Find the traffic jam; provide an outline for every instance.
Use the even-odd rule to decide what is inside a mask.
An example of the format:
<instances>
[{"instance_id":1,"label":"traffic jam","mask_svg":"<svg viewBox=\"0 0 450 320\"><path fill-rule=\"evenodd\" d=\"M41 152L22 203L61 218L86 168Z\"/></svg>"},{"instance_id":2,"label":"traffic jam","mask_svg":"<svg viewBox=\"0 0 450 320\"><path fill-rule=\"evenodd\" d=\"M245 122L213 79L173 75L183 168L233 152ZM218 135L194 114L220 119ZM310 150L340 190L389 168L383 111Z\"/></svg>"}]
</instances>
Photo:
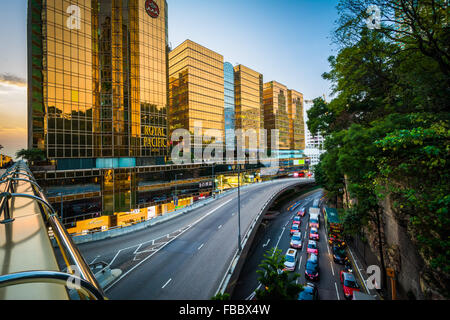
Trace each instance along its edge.
<instances>
[{"instance_id":1,"label":"traffic jam","mask_svg":"<svg viewBox=\"0 0 450 320\"><path fill-rule=\"evenodd\" d=\"M298 201L287 208L287 212L292 214L292 221L290 225L290 243L285 255L284 271L289 272L295 272L296 268L301 271L300 265L302 260L306 261L304 269L304 274L299 274L304 278L303 291L298 295L298 300L308 300L331 299L330 288L335 287L334 297L339 300L342 296L349 300L356 300L355 296L355 292L361 292L361 288L356 279L354 274L352 265L347 256L346 244L342 237L342 226L339 220L336 209L330 208L319 209L319 199L315 199L312 205L309 209L302 205L303 201ZM321 267L319 261L325 262L330 260L331 268L327 266ZM321 280L324 276L323 271L332 273L332 276L328 275L321 286ZM307 226L304 229L306 234L302 234L301 229L302 224ZM321 291L327 291L325 295L321 297ZM322 233L326 237L321 237L321 228L324 229ZM329 255L326 259L323 256L321 260L321 255ZM324 223L321 223L321 214L323 218ZM332 263L329 257L332 256ZM336 268L338 272L333 271Z\"/></svg>"}]
</instances>

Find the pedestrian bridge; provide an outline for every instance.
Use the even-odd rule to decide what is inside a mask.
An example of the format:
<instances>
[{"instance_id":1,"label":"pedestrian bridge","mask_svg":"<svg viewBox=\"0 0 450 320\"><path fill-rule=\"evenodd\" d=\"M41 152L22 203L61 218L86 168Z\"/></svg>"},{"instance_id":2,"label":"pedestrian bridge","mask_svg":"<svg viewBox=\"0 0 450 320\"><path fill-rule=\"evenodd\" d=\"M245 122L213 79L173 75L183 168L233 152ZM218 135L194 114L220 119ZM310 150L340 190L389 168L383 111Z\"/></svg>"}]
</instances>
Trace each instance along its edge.
<instances>
[{"instance_id":1,"label":"pedestrian bridge","mask_svg":"<svg viewBox=\"0 0 450 320\"><path fill-rule=\"evenodd\" d=\"M54 209L48 202L43 192L25 163L21 161L16 163L0 176L0 300L74 300L105 299L104 293L87 264L61 223ZM62 266L56 261L64 261Z\"/></svg>"}]
</instances>

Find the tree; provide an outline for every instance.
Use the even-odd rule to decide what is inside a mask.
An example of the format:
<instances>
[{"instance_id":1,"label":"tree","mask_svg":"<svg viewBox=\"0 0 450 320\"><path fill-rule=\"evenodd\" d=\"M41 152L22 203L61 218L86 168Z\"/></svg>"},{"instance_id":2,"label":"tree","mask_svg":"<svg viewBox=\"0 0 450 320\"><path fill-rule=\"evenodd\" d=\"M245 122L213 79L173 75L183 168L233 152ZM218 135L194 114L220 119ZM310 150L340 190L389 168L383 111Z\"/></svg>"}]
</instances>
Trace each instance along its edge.
<instances>
[{"instance_id":1,"label":"tree","mask_svg":"<svg viewBox=\"0 0 450 320\"><path fill-rule=\"evenodd\" d=\"M348 234L356 234L365 228L377 241L377 248L382 266L385 256L383 227L383 207L381 203L388 194L394 201L394 211L400 224L406 226L408 234L425 263L426 281L444 295L450 296L448 285L450 271L448 267L450 244L448 237L450 226L447 209L450 203L449 170L449 121L448 102L450 93L448 47L450 42L447 24L443 23L443 9L448 10L447 4L442 1L388 0L341 0L338 6L340 18L338 27L335 32L335 39L342 47L337 56L329 58L331 70L322 77L332 82L334 99L326 104L316 99L313 107L308 114L310 131L319 129L326 138L325 145L326 153L322 155L319 170L319 179L330 196L337 199L342 196L342 189L347 188L354 203L351 208L344 209L344 231ZM382 21L380 29L369 30L366 25L368 4L378 5L382 12Z\"/></svg>"},{"instance_id":2,"label":"tree","mask_svg":"<svg viewBox=\"0 0 450 320\"><path fill-rule=\"evenodd\" d=\"M296 283L296 279L300 276L296 274L291 275L284 271L283 271L285 259L280 249L273 248L264 254L264 258L265 258L259 266L263 270L258 270L257 272L259 276L258 281L263 285L261 289L256 290L256 300L296 300L299 294L303 289L302 285Z\"/></svg>"},{"instance_id":3,"label":"tree","mask_svg":"<svg viewBox=\"0 0 450 320\"><path fill-rule=\"evenodd\" d=\"M43 151L39 149L35 148L31 149L22 149L16 152L16 157L18 158L22 158L30 162L37 161L41 161L45 160L45 155Z\"/></svg>"}]
</instances>

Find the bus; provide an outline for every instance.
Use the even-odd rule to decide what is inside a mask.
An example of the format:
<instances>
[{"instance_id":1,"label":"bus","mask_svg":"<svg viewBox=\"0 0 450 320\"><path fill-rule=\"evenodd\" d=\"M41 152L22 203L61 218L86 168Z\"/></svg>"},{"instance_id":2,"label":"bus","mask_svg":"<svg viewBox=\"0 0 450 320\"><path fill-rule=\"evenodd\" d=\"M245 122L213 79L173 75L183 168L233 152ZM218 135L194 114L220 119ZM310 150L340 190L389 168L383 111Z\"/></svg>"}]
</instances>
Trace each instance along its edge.
<instances>
[{"instance_id":1,"label":"bus","mask_svg":"<svg viewBox=\"0 0 450 320\"><path fill-rule=\"evenodd\" d=\"M342 233L343 228L336 209L334 208L323 208L323 212L325 224L326 232L327 230L328 240L330 245L334 242L338 242L342 244L343 244Z\"/></svg>"}]
</instances>

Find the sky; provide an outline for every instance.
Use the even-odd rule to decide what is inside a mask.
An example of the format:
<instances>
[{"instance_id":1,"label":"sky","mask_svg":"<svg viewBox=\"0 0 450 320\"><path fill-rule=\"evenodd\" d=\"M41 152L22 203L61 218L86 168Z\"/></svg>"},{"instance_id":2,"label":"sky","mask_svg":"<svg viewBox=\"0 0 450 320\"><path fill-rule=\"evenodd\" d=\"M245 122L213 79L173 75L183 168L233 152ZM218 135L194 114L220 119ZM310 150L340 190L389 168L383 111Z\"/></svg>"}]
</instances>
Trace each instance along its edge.
<instances>
[{"instance_id":1,"label":"sky","mask_svg":"<svg viewBox=\"0 0 450 320\"><path fill-rule=\"evenodd\" d=\"M330 93L330 83L322 79L321 75L330 69L326 58L337 53L331 42L331 33L337 19L336 0L189 0L168 0L169 12L169 41L173 49L187 38L223 55L225 60L235 65L242 64L263 74L265 83L274 80L304 94L305 100L311 100L324 94L328 97ZM0 0L0 68L0 144L4 147L0 153L14 156L16 151L27 146L27 92L26 88L27 68L27 19L27 0Z\"/></svg>"}]
</instances>

